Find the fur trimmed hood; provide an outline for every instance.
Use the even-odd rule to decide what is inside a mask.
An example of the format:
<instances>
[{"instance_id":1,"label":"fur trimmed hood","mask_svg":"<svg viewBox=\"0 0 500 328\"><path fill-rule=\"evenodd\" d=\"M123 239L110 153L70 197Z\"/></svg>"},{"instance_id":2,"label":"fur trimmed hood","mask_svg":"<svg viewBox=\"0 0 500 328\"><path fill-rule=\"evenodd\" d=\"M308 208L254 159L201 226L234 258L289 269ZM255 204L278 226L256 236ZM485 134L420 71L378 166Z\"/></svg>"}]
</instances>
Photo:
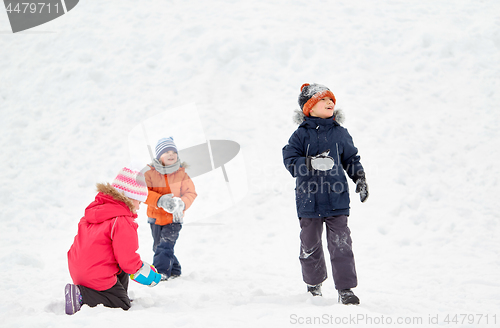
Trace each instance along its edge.
<instances>
[{"instance_id":1,"label":"fur trimmed hood","mask_svg":"<svg viewBox=\"0 0 500 328\"><path fill-rule=\"evenodd\" d=\"M333 113L333 119L338 123L341 125L345 122L345 118L344 111L341 109L335 109ZM306 117L304 113L300 110L296 109L294 112L293 121L298 125L299 125L304 122Z\"/></svg>"},{"instance_id":2,"label":"fur trimmed hood","mask_svg":"<svg viewBox=\"0 0 500 328\"><path fill-rule=\"evenodd\" d=\"M135 213L134 208L135 210L135 208L131 200L123 194L117 190L109 183L96 183L97 191L110 196L114 198L115 200L120 201L126 204L132 213Z\"/></svg>"}]
</instances>

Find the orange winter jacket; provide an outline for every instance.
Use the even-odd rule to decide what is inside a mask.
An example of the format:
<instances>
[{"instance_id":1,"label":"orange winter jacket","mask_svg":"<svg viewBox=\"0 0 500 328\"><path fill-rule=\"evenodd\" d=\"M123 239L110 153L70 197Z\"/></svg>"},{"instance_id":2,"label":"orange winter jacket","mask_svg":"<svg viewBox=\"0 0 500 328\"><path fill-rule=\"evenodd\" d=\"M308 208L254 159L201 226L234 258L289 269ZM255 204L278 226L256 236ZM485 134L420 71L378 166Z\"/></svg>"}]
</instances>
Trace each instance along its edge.
<instances>
[{"instance_id":1,"label":"orange winter jacket","mask_svg":"<svg viewBox=\"0 0 500 328\"><path fill-rule=\"evenodd\" d=\"M155 170L154 167L150 166L150 170L145 173L145 177L148 188L148 196L145 203L148 205L147 212L148 217L156 219L156 225L165 225L173 223L173 215L167 212L162 208L157 206L158 199L163 195L173 193L174 197L180 197L185 205L184 212L189 208L194 200L197 196L193 182L185 171L185 168L182 167L173 173L164 175Z\"/></svg>"}]
</instances>

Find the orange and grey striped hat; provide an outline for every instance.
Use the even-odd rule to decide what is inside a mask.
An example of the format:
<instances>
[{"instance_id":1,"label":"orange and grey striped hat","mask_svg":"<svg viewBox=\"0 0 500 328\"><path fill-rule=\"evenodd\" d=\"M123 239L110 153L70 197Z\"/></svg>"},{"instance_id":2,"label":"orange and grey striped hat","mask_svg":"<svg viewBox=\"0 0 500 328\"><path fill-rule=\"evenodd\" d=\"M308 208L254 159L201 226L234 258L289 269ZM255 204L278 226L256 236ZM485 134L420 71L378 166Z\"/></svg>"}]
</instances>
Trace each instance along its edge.
<instances>
[{"instance_id":1,"label":"orange and grey striped hat","mask_svg":"<svg viewBox=\"0 0 500 328\"><path fill-rule=\"evenodd\" d=\"M298 101L299 105L305 116L309 116L310 111L318 101L326 97L331 97L335 105L336 104L336 100L334 95L326 86L318 84L310 84L306 83L301 86L301 92L299 96Z\"/></svg>"}]
</instances>

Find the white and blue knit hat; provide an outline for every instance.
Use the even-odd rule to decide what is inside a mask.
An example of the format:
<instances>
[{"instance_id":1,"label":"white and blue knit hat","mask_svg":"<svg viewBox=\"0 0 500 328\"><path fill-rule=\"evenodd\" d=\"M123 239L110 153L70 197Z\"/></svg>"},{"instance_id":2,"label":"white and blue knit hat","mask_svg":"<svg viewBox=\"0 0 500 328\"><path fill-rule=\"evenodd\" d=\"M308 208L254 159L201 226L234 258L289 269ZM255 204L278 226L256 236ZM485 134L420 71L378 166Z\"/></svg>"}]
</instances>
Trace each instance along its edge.
<instances>
[{"instance_id":1,"label":"white and blue knit hat","mask_svg":"<svg viewBox=\"0 0 500 328\"><path fill-rule=\"evenodd\" d=\"M177 148L173 140L173 137L169 137L167 138L163 138L159 140L157 144L155 149L156 155L156 159L158 159L159 160L162 155L167 152L171 150L177 153L179 153L178 152Z\"/></svg>"}]
</instances>

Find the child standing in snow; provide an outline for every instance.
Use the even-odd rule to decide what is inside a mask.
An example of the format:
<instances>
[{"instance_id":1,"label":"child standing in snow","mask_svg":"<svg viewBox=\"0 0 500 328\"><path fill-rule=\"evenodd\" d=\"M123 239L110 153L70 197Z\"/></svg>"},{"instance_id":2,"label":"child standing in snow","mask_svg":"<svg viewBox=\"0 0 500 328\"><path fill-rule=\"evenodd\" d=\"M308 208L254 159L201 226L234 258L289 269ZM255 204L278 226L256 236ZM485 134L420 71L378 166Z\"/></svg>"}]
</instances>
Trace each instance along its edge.
<instances>
[{"instance_id":1,"label":"child standing in snow","mask_svg":"<svg viewBox=\"0 0 500 328\"><path fill-rule=\"evenodd\" d=\"M67 284L65 288L65 301L66 313L71 315L80 310L83 303L93 307L101 303L107 307L129 309L131 304L127 293L129 274L133 280L145 285L154 286L160 281L161 277L150 265L142 261L140 257L136 252L138 248L137 224L135 220L140 203L145 201L148 193L143 173L124 166L119 173L112 184L97 184L97 194L94 201L86 208L84 217L79 221L78 232L68 253L68 267L74 284Z\"/></svg>"},{"instance_id":2,"label":"child standing in snow","mask_svg":"<svg viewBox=\"0 0 500 328\"><path fill-rule=\"evenodd\" d=\"M321 296L321 283L327 279L327 274L321 239L324 222L327 229L327 240L335 286L339 294L339 300L344 304L359 304L359 300L350 289L357 286L357 278L350 234L347 224L350 205L348 186L345 172L356 184L356 192L360 194L361 202L365 202L368 196L368 189L363 168L351 137L346 129L342 127L342 112L334 109L336 102L335 96L327 87L317 84L303 84L298 100L301 110L296 112L295 122L300 125L290 138L287 145L283 149L283 158L285 166L296 180L296 205L301 229L300 238L301 242L300 261L302 268L303 280L307 285L308 291L315 296Z\"/></svg>"},{"instance_id":3,"label":"child standing in snow","mask_svg":"<svg viewBox=\"0 0 500 328\"><path fill-rule=\"evenodd\" d=\"M160 139L155 147L156 157L145 174L148 191L148 196L146 202L148 206L147 213L152 232L154 257L153 264L161 275L163 280L181 275L181 266L177 258L174 254L174 248L182 226L184 213L191 205L197 195L192 181L185 171L185 163L181 164L176 146L172 137Z\"/></svg>"}]
</instances>

